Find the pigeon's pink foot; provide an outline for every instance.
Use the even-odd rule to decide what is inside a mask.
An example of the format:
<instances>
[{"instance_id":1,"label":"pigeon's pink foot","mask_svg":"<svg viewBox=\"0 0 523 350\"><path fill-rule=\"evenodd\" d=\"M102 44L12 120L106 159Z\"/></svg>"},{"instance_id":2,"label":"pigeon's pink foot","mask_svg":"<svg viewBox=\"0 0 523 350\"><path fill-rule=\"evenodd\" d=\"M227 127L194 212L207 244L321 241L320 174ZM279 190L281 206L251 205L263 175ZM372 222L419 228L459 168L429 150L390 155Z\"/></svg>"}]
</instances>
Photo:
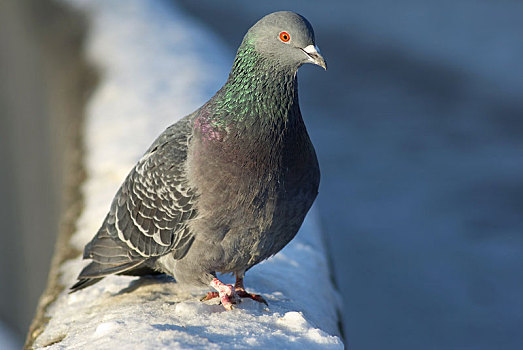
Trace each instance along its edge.
<instances>
[{"instance_id":1,"label":"pigeon's pink foot","mask_svg":"<svg viewBox=\"0 0 523 350\"><path fill-rule=\"evenodd\" d=\"M216 278L214 278L210 285L219 292L208 292L207 295L202 298L201 301L207 301L219 297L223 306L227 310L232 310L234 304L240 303L241 299L239 298L248 298L258 302L263 303L268 306L267 301L260 295L246 292L246 291L243 285L243 278L237 278L234 286L230 285L226 285Z\"/></svg>"},{"instance_id":2,"label":"pigeon's pink foot","mask_svg":"<svg viewBox=\"0 0 523 350\"><path fill-rule=\"evenodd\" d=\"M268 306L267 302L261 295L248 293L245 289L243 285L243 278L238 278L237 277L236 282L234 287L237 295L242 298L249 298L253 300L258 302L263 303Z\"/></svg>"},{"instance_id":3,"label":"pigeon's pink foot","mask_svg":"<svg viewBox=\"0 0 523 350\"><path fill-rule=\"evenodd\" d=\"M263 303L268 306L268 304L266 300L260 295L256 294L252 294L245 291L237 291L236 294L241 298L249 298L253 300L258 302Z\"/></svg>"},{"instance_id":4,"label":"pigeon's pink foot","mask_svg":"<svg viewBox=\"0 0 523 350\"><path fill-rule=\"evenodd\" d=\"M216 278L215 278L210 283L211 287L212 287L218 291L218 295L224 308L229 311L233 309L233 304L237 304L240 300L239 297L235 291L235 288L231 285L226 285ZM211 292L203 299L207 300L211 299L215 296L215 292Z\"/></svg>"}]
</instances>

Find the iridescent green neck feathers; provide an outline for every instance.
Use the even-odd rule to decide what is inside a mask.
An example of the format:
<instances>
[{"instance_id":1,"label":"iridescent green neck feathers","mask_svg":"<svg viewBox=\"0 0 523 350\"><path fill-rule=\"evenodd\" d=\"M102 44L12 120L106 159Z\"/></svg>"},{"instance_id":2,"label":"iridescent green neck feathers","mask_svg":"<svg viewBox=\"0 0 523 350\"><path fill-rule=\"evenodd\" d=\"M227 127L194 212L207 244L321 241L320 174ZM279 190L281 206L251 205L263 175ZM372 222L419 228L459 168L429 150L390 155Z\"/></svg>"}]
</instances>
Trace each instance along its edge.
<instances>
[{"instance_id":1,"label":"iridescent green neck feathers","mask_svg":"<svg viewBox=\"0 0 523 350\"><path fill-rule=\"evenodd\" d=\"M213 113L207 116L214 124L245 122L250 119L269 119L264 122L276 121L287 122L289 111L298 106L296 69L279 66L277 61L259 54L255 49L253 42L247 35L238 51L227 82L208 103Z\"/></svg>"}]
</instances>

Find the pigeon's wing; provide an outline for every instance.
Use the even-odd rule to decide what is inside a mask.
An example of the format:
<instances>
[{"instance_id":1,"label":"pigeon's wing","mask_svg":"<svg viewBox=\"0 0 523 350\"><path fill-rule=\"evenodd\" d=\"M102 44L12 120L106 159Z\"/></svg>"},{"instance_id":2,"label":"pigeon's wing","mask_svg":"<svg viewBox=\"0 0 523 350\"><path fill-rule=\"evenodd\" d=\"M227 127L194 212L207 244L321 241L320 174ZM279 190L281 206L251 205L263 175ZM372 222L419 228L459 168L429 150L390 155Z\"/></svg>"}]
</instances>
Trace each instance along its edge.
<instances>
[{"instance_id":1,"label":"pigeon's wing","mask_svg":"<svg viewBox=\"0 0 523 350\"><path fill-rule=\"evenodd\" d=\"M191 131L189 117L184 119L168 128L154 143L129 174L120 188L113 201L109 212L102 226L93 240L85 247L84 258L93 260L80 274L79 279L92 279L115 273L120 273L137 268L141 268L146 260L172 252L175 258L183 257L193 241L193 236L188 227L188 221L196 215L194 204L196 197L195 192L188 185L185 173L185 165L189 140Z\"/></svg>"},{"instance_id":2,"label":"pigeon's wing","mask_svg":"<svg viewBox=\"0 0 523 350\"><path fill-rule=\"evenodd\" d=\"M194 206L195 194L187 183L185 175L185 164L187 152L187 134L173 133L167 142L154 146L138 163L128 176L113 202L111 210L111 216L108 221L111 236L125 242L129 248L145 258L160 256L172 251L175 255L183 255L191 241L192 236L188 230L187 223L196 213Z\"/></svg>"}]
</instances>

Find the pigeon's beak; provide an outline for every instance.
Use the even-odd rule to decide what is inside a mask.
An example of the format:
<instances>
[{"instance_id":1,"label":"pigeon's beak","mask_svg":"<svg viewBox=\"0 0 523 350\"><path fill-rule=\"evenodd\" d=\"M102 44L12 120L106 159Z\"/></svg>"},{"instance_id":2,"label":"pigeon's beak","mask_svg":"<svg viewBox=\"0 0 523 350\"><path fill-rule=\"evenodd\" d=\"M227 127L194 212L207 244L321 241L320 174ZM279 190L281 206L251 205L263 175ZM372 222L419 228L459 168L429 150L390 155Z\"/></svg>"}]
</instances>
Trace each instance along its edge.
<instances>
[{"instance_id":1,"label":"pigeon's beak","mask_svg":"<svg viewBox=\"0 0 523 350\"><path fill-rule=\"evenodd\" d=\"M325 61L323 57L321 56L320 51L318 47L314 45L309 45L301 50L307 55L310 62L315 64L327 70L327 66Z\"/></svg>"}]
</instances>

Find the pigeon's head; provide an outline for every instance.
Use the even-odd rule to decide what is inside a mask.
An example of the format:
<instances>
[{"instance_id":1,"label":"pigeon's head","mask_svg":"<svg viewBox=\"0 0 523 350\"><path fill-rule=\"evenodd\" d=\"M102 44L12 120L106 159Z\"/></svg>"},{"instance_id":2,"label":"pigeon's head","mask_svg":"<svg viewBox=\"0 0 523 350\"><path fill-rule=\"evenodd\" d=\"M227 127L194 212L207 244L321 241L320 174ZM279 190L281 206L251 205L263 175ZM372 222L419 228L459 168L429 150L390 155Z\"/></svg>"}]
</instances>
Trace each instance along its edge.
<instances>
[{"instance_id":1,"label":"pigeon's head","mask_svg":"<svg viewBox=\"0 0 523 350\"><path fill-rule=\"evenodd\" d=\"M245 37L244 41L254 46L257 53L268 59L273 61L275 65L296 69L304 63L313 63L326 69L326 63L315 44L314 33L312 26L305 18L300 15L293 12L285 11L271 13L262 18L252 27L249 30Z\"/></svg>"}]
</instances>

